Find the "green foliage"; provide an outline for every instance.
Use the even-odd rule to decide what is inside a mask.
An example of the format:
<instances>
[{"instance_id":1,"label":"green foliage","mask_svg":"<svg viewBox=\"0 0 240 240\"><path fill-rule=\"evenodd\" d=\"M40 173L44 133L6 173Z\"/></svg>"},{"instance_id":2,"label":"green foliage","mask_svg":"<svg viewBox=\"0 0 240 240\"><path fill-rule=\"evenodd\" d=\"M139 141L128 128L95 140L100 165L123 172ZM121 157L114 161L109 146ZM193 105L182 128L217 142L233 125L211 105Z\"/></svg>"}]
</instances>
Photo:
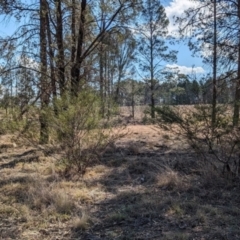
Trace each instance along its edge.
<instances>
[{"instance_id":1,"label":"green foliage","mask_svg":"<svg viewBox=\"0 0 240 240\"><path fill-rule=\"evenodd\" d=\"M80 95L74 99L67 95L61 99L57 99L55 103L55 109L50 112L48 120L51 134L56 144L60 144L60 146L63 151L63 162L65 165L67 170L75 169L83 175L87 167L100 156L102 150L106 147L109 142L109 130L103 128L104 124L100 114L100 101L94 93L90 91L82 91Z\"/></svg>"},{"instance_id":2,"label":"green foliage","mask_svg":"<svg viewBox=\"0 0 240 240\"><path fill-rule=\"evenodd\" d=\"M18 131L21 131L26 123L25 120L26 119L20 119L19 116L19 109L15 107L16 108L12 108L10 113L5 113L7 112L2 111L0 125L0 134L14 133Z\"/></svg>"}]
</instances>

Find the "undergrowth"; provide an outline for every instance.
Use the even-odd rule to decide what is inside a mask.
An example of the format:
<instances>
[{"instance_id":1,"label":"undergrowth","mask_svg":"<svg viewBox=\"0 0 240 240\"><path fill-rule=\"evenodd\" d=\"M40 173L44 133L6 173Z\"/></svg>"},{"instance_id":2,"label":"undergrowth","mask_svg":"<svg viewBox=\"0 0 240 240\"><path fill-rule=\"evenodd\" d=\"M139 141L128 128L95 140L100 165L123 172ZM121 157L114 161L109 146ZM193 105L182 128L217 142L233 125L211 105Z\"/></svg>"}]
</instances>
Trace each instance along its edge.
<instances>
[{"instance_id":1,"label":"undergrowth","mask_svg":"<svg viewBox=\"0 0 240 240\"><path fill-rule=\"evenodd\" d=\"M175 134L180 135L185 139L198 155L200 159L212 169L216 170L218 174L227 178L232 179L238 177L240 170L239 152L240 148L240 129L232 126L231 121L230 114L228 106L220 105L217 108L216 122L213 127L211 120L211 106L205 105L198 105L193 108L185 108L187 109L171 106L156 107L157 118L157 122L161 128L170 131Z\"/></svg>"}]
</instances>

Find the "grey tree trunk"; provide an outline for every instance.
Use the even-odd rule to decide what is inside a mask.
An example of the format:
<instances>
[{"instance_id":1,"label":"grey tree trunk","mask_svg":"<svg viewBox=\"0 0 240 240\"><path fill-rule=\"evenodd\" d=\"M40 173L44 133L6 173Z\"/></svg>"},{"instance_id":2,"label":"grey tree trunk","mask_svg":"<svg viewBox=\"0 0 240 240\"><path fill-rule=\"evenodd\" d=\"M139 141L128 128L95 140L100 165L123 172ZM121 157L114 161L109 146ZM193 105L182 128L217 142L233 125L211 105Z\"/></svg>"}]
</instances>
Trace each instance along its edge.
<instances>
[{"instance_id":1,"label":"grey tree trunk","mask_svg":"<svg viewBox=\"0 0 240 240\"><path fill-rule=\"evenodd\" d=\"M81 3L81 7L80 20L78 32L77 47L75 53L75 60L71 70L71 91L72 95L77 96L79 91L80 81L81 77L80 76L80 71L83 60L82 54L83 50L84 38L84 27L86 19L85 18L87 3L87 1L86 0L82 0Z\"/></svg>"},{"instance_id":2,"label":"grey tree trunk","mask_svg":"<svg viewBox=\"0 0 240 240\"><path fill-rule=\"evenodd\" d=\"M49 138L49 134L47 116L46 111L45 111L48 106L49 102L49 92L48 81L46 76L47 70L47 36L46 32L47 20L47 7L46 0L40 0L40 51L41 71L40 82L41 98L40 96L41 104L41 111L39 116L40 126L40 144L44 144L48 143Z\"/></svg>"},{"instance_id":3,"label":"grey tree trunk","mask_svg":"<svg viewBox=\"0 0 240 240\"><path fill-rule=\"evenodd\" d=\"M213 74L212 91L212 129L214 129L216 124L216 114L217 96L217 22L216 15L217 13L216 8L216 4L217 4L216 0L214 0L214 27L213 52Z\"/></svg>"},{"instance_id":4,"label":"grey tree trunk","mask_svg":"<svg viewBox=\"0 0 240 240\"><path fill-rule=\"evenodd\" d=\"M63 25L62 20L63 22L62 15L62 11L61 0L55 0L57 14L56 38L58 50L57 60L57 64L58 74L59 80L60 94L63 95L65 91L65 75L64 56L63 35Z\"/></svg>"}]
</instances>

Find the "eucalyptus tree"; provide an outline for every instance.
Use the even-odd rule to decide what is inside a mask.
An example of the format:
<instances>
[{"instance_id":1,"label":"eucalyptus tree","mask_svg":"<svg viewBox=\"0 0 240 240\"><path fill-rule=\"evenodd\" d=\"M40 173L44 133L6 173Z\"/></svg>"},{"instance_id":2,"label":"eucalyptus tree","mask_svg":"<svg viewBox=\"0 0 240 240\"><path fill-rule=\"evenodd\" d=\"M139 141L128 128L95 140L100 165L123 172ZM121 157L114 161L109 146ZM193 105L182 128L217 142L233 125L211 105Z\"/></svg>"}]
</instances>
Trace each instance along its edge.
<instances>
[{"instance_id":1,"label":"eucalyptus tree","mask_svg":"<svg viewBox=\"0 0 240 240\"><path fill-rule=\"evenodd\" d=\"M157 81L156 80L160 78L163 67L161 64L164 62L172 62L176 60L176 51L169 51L167 45L165 44L168 31L169 20L167 18L164 7L160 3L158 0L143 0L142 7L141 18L140 22L137 26L139 35L139 48L138 48L140 67L143 72L144 78L148 80L149 85L151 93L151 117L155 119L155 89Z\"/></svg>"}]
</instances>

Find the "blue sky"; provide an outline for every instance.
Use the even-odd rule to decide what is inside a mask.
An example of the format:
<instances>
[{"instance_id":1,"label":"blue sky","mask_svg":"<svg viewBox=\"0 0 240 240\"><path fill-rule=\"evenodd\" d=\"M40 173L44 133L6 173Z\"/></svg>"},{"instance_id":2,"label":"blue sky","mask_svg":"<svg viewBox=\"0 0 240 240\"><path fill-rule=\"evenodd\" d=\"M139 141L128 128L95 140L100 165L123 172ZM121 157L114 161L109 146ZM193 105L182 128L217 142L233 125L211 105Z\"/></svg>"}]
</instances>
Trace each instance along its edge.
<instances>
[{"instance_id":1,"label":"blue sky","mask_svg":"<svg viewBox=\"0 0 240 240\"><path fill-rule=\"evenodd\" d=\"M186 74L192 72L192 69L199 76L209 71L209 67L205 66L204 65L201 58L192 56L192 52L189 49L186 43L186 42L175 43L174 49L179 51L178 52L178 60L177 64L181 73L185 73ZM161 2L165 8L167 16L168 17L170 21L169 28L169 33L173 36L177 36L178 34L177 35L178 26L175 24L174 17L175 16L179 17L182 16L185 10L191 7L195 7L197 3L195 2L197 1L187 0L162 0ZM176 66L176 64L173 65Z\"/></svg>"},{"instance_id":2,"label":"blue sky","mask_svg":"<svg viewBox=\"0 0 240 240\"><path fill-rule=\"evenodd\" d=\"M203 65L201 58L196 57L192 57L192 54L189 49L186 43L181 42L169 47L171 48L178 51L178 59L177 63L173 64L168 64L168 66L178 67L179 71L182 73L188 74L192 72L192 69L198 75L202 75L202 74L207 72L207 67ZM170 21L169 30L174 36L177 30L177 26L174 23L173 16L180 16L183 14L184 10L188 9L189 7L193 7L196 3L196 2L189 0L162 0L161 2L164 6L166 10L166 13ZM18 25L18 23L14 21L1 21L0 28L0 35L4 37L4 36L11 35L14 31ZM1 17L0 20L2 20Z\"/></svg>"}]
</instances>

